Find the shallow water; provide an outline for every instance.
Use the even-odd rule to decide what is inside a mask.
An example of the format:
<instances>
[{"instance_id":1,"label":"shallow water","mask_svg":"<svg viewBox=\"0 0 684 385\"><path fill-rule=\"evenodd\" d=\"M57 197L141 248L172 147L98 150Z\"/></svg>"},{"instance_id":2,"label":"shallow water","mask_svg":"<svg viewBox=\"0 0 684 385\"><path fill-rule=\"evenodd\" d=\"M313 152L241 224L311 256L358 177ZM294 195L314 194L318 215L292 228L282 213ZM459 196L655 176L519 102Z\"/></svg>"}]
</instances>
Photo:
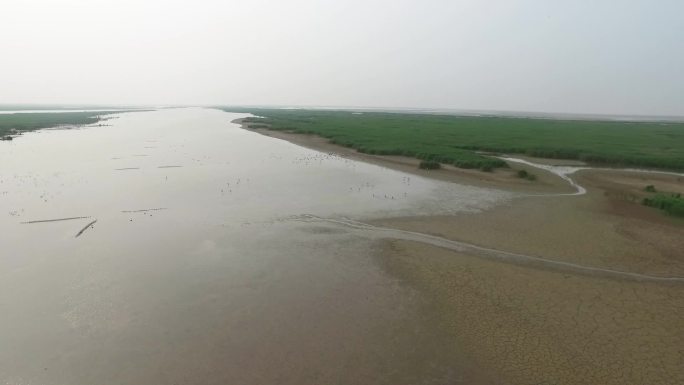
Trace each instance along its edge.
<instances>
[{"instance_id":1,"label":"shallow water","mask_svg":"<svg viewBox=\"0 0 684 385\"><path fill-rule=\"evenodd\" d=\"M668 171L648 169L630 168L611 168L601 167L579 166L571 166L549 165L537 163L524 159L507 156L500 156L499 158L506 161L523 164L547 171L559 177L576 189L575 193L543 194L547 196L564 196L583 195L587 193L586 188L577 183L571 176L579 171L586 170L620 172L657 174L679 176L684 176L684 173Z\"/></svg>"},{"instance_id":2,"label":"shallow water","mask_svg":"<svg viewBox=\"0 0 684 385\"><path fill-rule=\"evenodd\" d=\"M561 178L569 183L572 187L576 189L577 192L565 194L551 194L557 196L585 195L587 191L582 185L577 184L575 180L571 178L571 175L581 170L590 169L590 167L578 166L559 166L536 163L523 159L511 157L498 157L502 160L524 164L547 171Z\"/></svg>"},{"instance_id":3,"label":"shallow water","mask_svg":"<svg viewBox=\"0 0 684 385\"><path fill-rule=\"evenodd\" d=\"M450 361L458 353L423 314L427 303L381 271L372 258L375 241L346 229L293 220L303 214L356 219L482 210L511 198L508 193L435 181L318 152L244 130L229 122L244 115L208 109L176 109L122 114L110 126L30 132L11 142L0 142L0 346L0 384L185 383L381 383L466 382L474 375L467 364Z\"/></svg>"}]
</instances>

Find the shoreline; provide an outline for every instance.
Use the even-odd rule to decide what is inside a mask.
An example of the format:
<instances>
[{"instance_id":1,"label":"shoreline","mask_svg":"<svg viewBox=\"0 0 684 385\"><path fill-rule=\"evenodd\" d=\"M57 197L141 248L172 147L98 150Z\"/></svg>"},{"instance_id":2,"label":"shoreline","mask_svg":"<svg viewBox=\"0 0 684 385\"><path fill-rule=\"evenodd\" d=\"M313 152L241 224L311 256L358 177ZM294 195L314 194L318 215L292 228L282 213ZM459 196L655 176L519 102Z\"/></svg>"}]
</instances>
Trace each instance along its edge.
<instances>
[{"instance_id":1,"label":"shoreline","mask_svg":"<svg viewBox=\"0 0 684 385\"><path fill-rule=\"evenodd\" d=\"M251 128L240 119L232 120L232 123L239 124L242 129L270 137L286 141L303 147L322 152L331 153L347 158L360 161L426 178L449 182L499 189L505 189L516 192L535 193L571 193L575 190L559 177L547 171L515 162L515 167L497 169L491 172L485 172L475 169L465 169L443 164L441 169L435 170L425 170L417 168L421 160L403 156L373 155L361 153L353 149L330 143L327 139L313 134L303 134L272 130L265 128ZM515 176L516 170L523 170L537 175L537 180L533 182Z\"/></svg>"},{"instance_id":2,"label":"shoreline","mask_svg":"<svg viewBox=\"0 0 684 385\"><path fill-rule=\"evenodd\" d=\"M536 193L554 193L571 195L577 192L576 187L566 179L541 167L548 166L577 167L579 170L571 175L583 174L624 173L640 174L652 177L661 175L680 178L684 183L684 174L670 171L628 168L594 167L582 161L531 157L526 155L518 155L499 157L510 166L487 172L475 169L465 169L442 163L442 169L426 170L418 168L420 159L403 156L364 154L354 149L331 143L326 138L313 134L305 134L262 128L252 128L240 118L230 122L240 125L242 129L287 142L317 151L331 153L348 158L435 180L506 190L513 192ZM535 175L538 179L530 182L514 174L519 170L524 170ZM673 191L684 193L684 186L681 191ZM526 163L531 162L541 166Z\"/></svg>"},{"instance_id":3,"label":"shoreline","mask_svg":"<svg viewBox=\"0 0 684 385\"><path fill-rule=\"evenodd\" d=\"M134 112L147 112L152 110L139 109L141 110L91 110L69 111L52 111L42 112L38 111L18 112L14 111L6 112L0 111L0 141L11 141L19 138L26 133L54 129L69 129L85 127L98 127L107 126L106 122L110 120L118 118L116 115Z\"/></svg>"}]
</instances>

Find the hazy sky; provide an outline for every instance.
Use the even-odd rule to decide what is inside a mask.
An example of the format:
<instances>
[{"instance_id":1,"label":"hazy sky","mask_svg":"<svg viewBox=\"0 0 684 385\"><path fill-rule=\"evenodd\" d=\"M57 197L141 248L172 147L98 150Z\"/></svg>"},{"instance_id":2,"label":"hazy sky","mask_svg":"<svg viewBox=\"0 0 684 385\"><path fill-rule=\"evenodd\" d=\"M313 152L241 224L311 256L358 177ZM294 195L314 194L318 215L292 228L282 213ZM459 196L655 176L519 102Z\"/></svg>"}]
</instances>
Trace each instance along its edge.
<instances>
[{"instance_id":1,"label":"hazy sky","mask_svg":"<svg viewBox=\"0 0 684 385\"><path fill-rule=\"evenodd\" d=\"M408 107L599 113L684 115L684 0L416 0L412 1L392 0L242 0L1 0L0 5L0 103L243 104Z\"/></svg>"}]
</instances>

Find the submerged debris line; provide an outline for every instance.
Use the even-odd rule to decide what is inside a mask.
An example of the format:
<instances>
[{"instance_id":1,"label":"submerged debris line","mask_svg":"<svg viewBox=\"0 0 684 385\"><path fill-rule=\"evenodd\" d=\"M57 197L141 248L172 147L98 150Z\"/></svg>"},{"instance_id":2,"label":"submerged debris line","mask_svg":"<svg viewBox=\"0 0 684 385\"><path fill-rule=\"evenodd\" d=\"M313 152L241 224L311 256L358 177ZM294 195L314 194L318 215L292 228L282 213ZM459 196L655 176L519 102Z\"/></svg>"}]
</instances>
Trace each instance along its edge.
<instances>
[{"instance_id":1,"label":"submerged debris line","mask_svg":"<svg viewBox=\"0 0 684 385\"><path fill-rule=\"evenodd\" d=\"M75 237L77 238L84 233L87 229L92 227L97 221L98 220L93 220L93 221L89 223L77 233Z\"/></svg>"},{"instance_id":2,"label":"submerged debris line","mask_svg":"<svg viewBox=\"0 0 684 385\"><path fill-rule=\"evenodd\" d=\"M21 222L21 224L26 224L45 223L52 222L65 221L83 219L87 219L91 217L87 216L81 216L79 217L60 218L56 219L36 220L31 221Z\"/></svg>"},{"instance_id":3,"label":"submerged debris line","mask_svg":"<svg viewBox=\"0 0 684 385\"><path fill-rule=\"evenodd\" d=\"M169 208L152 208L148 209L134 210L130 210L120 211L123 213L139 213L143 212L154 211L166 210Z\"/></svg>"}]
</instances>

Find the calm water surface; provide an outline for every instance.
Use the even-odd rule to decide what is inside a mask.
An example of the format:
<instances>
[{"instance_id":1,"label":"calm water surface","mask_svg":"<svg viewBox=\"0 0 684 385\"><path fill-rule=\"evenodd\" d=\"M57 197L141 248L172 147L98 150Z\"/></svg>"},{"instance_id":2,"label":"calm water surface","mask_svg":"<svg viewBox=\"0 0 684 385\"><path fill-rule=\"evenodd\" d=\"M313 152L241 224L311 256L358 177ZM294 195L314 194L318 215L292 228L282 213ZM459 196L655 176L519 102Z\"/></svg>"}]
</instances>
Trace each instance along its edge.
<instances>
[{"instance_id":1,"label":"calm water surface","mask_svg":"<svg viewBox=\"0 0 684 385\"><path fill-rule=\"evenodd\" d=\"M434 214L485 209L510 197L502 192L438 182L310 150L241 129L230 121L243 116L210 109L173 109L117 115L111 126L30 132L10 142L0 142L0 357L0 384L188 384L453 383L466 382L475 376L464 358L455 362L458 352L426 315L431 304L385 274L372 257L377 244L371 239L299 219L303 215L361 220L386 216Z\"/></svg>"}]
</instances>

